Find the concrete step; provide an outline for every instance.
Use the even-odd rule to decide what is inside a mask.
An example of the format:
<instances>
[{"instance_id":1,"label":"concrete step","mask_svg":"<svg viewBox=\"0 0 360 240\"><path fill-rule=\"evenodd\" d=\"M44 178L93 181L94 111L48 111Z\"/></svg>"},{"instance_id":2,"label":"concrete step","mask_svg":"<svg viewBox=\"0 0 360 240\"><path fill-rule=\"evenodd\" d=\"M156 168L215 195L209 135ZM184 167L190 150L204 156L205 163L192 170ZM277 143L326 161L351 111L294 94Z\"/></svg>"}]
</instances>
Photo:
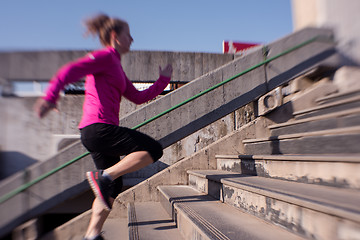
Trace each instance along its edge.
<instances>
[{"instance_id":1,"label":"concrete step","mask_svg":"<svg viewBox=\"0 0 360 240\"><path fill-rule=\"evenodd\" d=\"M297 133L322 130L354 126L360 126L360 108L352 108L354 109L345 110L337 112L301 119L283 123L271 125L269 127L272 136L288 134L293 133Z\"/></svg>"},{"instance_id":2,"label":"concrete step","mask_svg":"<svg viewBox=\"0 0 360 240\"><path fill-rule=\"evenodd\" d=\"M342 154L343 155L219 155L215 156L217 160L217 169L250 175L286 180L305 183L323 185L342 188L347 188L360 190L360 175L358 174L360 171L360 154L350 154L346 155Z\"/></svg>"},{"instance_id":3,"label":"concrete step","mask_svg":"<svg viewBox=\"0 0 360 240\"><path fill-rule=\"evenodd\" d=\"M341 92L335 93L324 97L318 98L316 101L316 103L321 104L325 104L330 103L335 101L344 100L350 97L360 96L360 91L358 90L353 90L355 91Z\"/></svg>"},{"instance_id":4,"label":"concrete step","mask_svg":"<svg viewBox=\"0 0 360 240\"><path fill-rule=\"evenodd\" d=\"M109 239L124 240L129 240L127 232L128 227L128 223L126 218L108 218L105 223L103 229L104 232L103 233L104 239Z\"/></svg>"},{"instance_id":5,"label":"concrete step","mask_svg":"<svg viewBox=\"0 0 360 240\"><path fill-rule=\"evenodd\" d=\"M104 239L109 240L113 239L120 240L129 240L128 231L128 220L125 218L107 218L104 224L102 231L102 235ZM67 239L76 240L83 240L84 238L84 232L80 231L81 233L78 234L67 238ZM74 229L74 232L79 231ZM61 238L57 238L55 239L59 239Z\"/></svg>"},{"instance_id":6,"label":"concrete step","mask_svg":"<svg viewBox=\"0 0 360 240\"><path fill-rule=\"evenodd\" d=\"M177 222L177 224L185 239L224 240L247 239L251 240L256 239L284 239L288 240L295 239L304 239L283 229L272 225L262 220L238 210L219 201L188 186L176 185L178 186L159 186L158 188L161 194L162 202L164 206Z\"/></svg>"},{"instance_id":7,"label":"concrete step","mask_svg":"<svg viewBox=\"0 0 360 240\"><path fill-rule=\"evenodd\" d=\"M219 198L228 204L274 224L279 225L293 232L310 239L358 239L360 236L360 192L351 190L337 189L330 187L300 183L240 174L217 170L207 170L203 171L188 171L190 184L198 189L214 188L218 186ZM213 190L207 192L213 193L217 191Z\"/></svg>"},{"instance_id":8,"label":"concrete step","mask_svg":"<svg viewBox=\"0 0 360 240\"><path fill-rule=\"evenodd\" d=\"M349 127L309 132L282 135L278 136L271 136L267 138L249 139L243 140L245 154L254 155L284 154L347 154L360 153L360 148L358 143L360 142L360 126L353 127Z\"/></svg>"},{"instance_id":9,"label":"concrete step","mask_svg":"<svg viewBox=\"0 0 360 240\"><path fill-rule=\"evenodd\" d=\"M293 113L296 119L302 119L315 116L319 116L319 115L331 113L348 109L356 108L360 107L360 96L352 96L354 97L345 98L345 99L332 102L303 110L299 111Z\"/></svg>"},{"instance_id":10,"label":"concrete step","mask_svg":"<svg viewBox=\"0 0 360 240\"><path fill-rule=\"evenodd\" d=\"M175 240L180 240L184 239L181 235L179 230L176 225L176 224L163 208L159 202L147 202L143 203L128 203L128 212L129 234L129 240L166 240L170 239Z\"/></svg>"}]
</instances>

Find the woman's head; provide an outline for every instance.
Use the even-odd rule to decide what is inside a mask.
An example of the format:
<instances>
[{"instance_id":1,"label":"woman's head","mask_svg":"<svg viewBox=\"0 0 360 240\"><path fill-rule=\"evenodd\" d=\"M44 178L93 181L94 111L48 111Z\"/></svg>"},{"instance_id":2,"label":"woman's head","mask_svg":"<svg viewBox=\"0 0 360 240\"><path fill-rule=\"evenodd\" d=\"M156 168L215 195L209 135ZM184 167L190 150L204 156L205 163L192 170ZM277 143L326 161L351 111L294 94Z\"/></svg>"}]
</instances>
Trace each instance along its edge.
<instances>
[{"instance_id":1,"label":"woman's head","mask_svg":"<svg viewBox=\"0 0 360 240\"><path fill-rule=\"evenodd\" d=\"M128 51L133 40L130 34L129 27L127 22L117 18L111 18L104 14L100 14L96 16L85 21L85 26L86 24L88 34L95 35L99 36L100 41L103 46L111 46L117 49L120 53L124 53Z\"/></svg>"}]
</instances>

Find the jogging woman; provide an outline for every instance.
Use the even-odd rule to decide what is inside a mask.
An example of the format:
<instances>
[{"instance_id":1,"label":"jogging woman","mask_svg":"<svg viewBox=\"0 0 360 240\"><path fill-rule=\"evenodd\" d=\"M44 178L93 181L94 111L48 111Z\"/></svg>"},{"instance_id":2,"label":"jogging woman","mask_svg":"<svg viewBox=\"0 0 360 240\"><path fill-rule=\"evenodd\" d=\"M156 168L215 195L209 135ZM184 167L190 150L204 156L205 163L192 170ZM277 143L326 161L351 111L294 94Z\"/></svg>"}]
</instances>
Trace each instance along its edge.
<instances>
[{"instance_id":1,"label":"jogging woman","mask_svg":"<svg viewBox=\"0 0 360 240\"><path fill-rule=\"evenodd\" d=\"M142 104L158 96L169 83L172 72L172 66L168 65L163 68L159 67L159 78L152 86L145 90L139 92L128 79L121 66L121 56L129 51L133 39L127 22L117 18L112 18L102 13L86 21L88 33L98 36L104 48L93 52L80 59L67 64L60 69L52 79L44 97L39 99L35 105L35 110L40 118L44 117L50 110L56 108L56 103L59 97L59 93L67 84L77 81L86 75L85 90L85 98L83 108L83 115L79 127L81 134L81 141L91 154L98 171L86 173L88 181L96 197L92 206L92 215L84 240L94 239L99 240L103 239L101 232L104 223L109 214L114 200L121 191L122 187L122 175L138 170L158 160L163 154L161 145L151 137L131 129L119 126L119 116L120 102L122 96L137 104ZM121 161L119 156L125 156Z\"/></svg>"}]
</instances>

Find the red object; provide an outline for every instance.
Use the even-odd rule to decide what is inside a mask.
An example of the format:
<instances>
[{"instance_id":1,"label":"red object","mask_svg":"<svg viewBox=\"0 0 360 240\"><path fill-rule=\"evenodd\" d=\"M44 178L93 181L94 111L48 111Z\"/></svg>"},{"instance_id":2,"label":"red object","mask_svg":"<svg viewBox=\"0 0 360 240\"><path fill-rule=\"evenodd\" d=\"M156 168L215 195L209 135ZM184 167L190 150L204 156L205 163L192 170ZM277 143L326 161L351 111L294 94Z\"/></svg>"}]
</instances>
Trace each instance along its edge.
<instances>
[{"instance_id":1,"label":"red object","mask_svg":"<svg viewBox=\"0 0 360 240\"><path fill-rule=\"evenodd\" d=\"M229 41L223 41L223 53L242 53L246 50L255 46L257 46L260 44L252 43L245 43Z\"/></svg>"}]
</instances>

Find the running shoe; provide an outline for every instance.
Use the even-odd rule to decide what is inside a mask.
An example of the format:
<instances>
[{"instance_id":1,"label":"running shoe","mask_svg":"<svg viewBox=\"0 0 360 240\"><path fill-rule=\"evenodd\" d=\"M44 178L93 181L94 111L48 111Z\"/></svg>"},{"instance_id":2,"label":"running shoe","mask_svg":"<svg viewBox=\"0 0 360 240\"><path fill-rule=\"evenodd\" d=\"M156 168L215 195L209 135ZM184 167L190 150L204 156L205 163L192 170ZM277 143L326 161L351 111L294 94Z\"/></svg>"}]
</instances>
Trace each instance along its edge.
<instances>
[{"instance_id":1,"label":"running shoe","mask_svg":"<svg viewBox=\"0 0 360 240\"><path fill-rule=\"evenodd\" d=\"M101 170L99 171L91 171L86 173L87 177L87 179L96 197L98 197L101 201L107 210L110 211L111 209L111 205L109 200L110 196L110 186L112 182L111 180L107 178L102 176L103 171Z\"/></svg>"},{"instance_id":2,"label":"running shoe","mask_svg":"<svg viewBox=\"0 0 360 240\"><path fill-rule=\"evenodd\" d=\"M104 240L104 239L99 233L99 235L92 239L93 240ZM82 239L85 240L89 240L91 239L85 238Z\"/></svg>"}]
</instances>

